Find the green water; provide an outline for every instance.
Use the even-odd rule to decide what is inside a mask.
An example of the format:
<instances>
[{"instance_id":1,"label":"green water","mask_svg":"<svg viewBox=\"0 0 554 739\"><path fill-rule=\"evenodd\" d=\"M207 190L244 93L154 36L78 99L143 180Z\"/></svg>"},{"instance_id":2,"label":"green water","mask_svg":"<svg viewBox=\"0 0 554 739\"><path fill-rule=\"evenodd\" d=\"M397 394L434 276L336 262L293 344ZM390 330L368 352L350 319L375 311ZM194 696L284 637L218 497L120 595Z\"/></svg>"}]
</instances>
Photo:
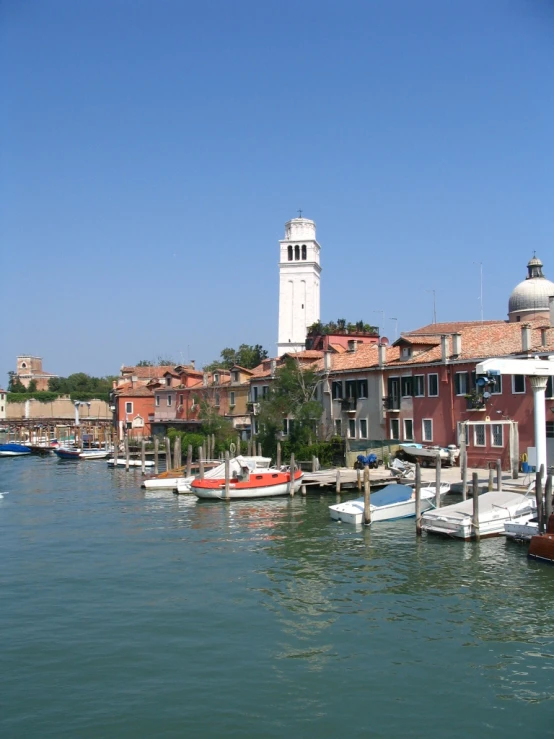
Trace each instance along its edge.
<instances>
[{"instance_id":1,"label":"green water","mask_svg":"<svg viewBox=\"0 0 554 739\"><path fill-rule=\"evenodd\" d=\"M554 568L527 561L523 548L495 538L476 544L415 537L413 520L377 525L367 532L330 522L327 509L334 495L227 504L140 490L140 473L108 470L104 462L63 462L54 458L0 459L0 492L9 491L0 502L1 606L0 737L12 737L467 737L552 735L554 719Z\"/></svg>"}]
</instances>

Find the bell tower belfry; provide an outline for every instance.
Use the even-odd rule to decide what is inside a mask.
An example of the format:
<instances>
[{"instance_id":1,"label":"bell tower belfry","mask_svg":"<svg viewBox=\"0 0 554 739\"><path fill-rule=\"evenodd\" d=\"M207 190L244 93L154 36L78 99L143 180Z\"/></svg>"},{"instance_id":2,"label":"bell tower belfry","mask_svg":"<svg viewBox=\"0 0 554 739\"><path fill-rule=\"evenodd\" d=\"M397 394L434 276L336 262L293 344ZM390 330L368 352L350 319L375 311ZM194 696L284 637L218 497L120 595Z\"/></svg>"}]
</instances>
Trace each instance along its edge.
<instances>
[{"instance_id":1,"label":"bell tower belfry","mask_svg":"<svg viewBox=\"0 0 554 739\"><path fill-rule=\"evenodd\" d=\"M314 221L301 217L289 220L285 225L285 238L280 241L280 255L279 270L280 276L279 303L278 350L279 357L284 353L302 351L305 347L307 328L320 319L320 246L316 239L316 225Z\"/></svg>"}]
</instances>

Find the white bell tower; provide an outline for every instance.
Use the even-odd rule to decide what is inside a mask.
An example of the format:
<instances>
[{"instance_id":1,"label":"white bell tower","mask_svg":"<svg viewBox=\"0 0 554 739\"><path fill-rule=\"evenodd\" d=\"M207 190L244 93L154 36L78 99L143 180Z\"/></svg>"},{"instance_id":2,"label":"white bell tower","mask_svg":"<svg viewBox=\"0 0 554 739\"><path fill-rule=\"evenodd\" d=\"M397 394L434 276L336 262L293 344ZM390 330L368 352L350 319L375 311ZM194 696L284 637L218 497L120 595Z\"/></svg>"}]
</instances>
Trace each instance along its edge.
<instances>
[{"instance_id":1,"label":"white bell tower","mask_svg":"<svg viewBox=\"0 0 554 739\"><path fill-rule=\"evenodd\" d=\"M316 239L316 225L314 221L300 217L292 219L285 224L285 238L280 241L280 258L279 267L280 277L279 302L278 354L302 351L305 347L307 328L320 319L320 246Z\"/></svg>"}]
</instances>

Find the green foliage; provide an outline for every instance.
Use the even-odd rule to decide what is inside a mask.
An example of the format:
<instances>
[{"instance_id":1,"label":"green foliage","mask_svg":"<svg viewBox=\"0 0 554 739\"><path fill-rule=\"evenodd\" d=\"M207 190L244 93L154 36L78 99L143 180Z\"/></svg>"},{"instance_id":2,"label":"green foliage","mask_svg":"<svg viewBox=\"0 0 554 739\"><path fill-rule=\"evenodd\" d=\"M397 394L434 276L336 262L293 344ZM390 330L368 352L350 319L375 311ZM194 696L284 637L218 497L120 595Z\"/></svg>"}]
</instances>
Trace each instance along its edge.
<instances>
[{"instance_id":1,"label":"green foliage","mask_svg":"<svg viewBox=\"0 0 554 739\"><path fill-rule=\"evenodd\" d=\"M151 361L147 360L141 360L134 366L141 367L152 367L153 365L153 363Z\"/></svg>"},{"instance_id":2,"label":"green foliage","mask_svg":"<svg viewBox=\"0 0 554 739\"><path fill-rule=\"evenodd\" d=\"M59 394L71 395L73 400L87 400L100 397L107 399L109 393L112 389L112 376L100 378L90 376L85 373L79 372L71 375L66 378L60 377L49 378L49 391Z\"/></svg>"},{"instance_id":3,"label":"green foliage","mask_svg":"<svg viewBox=\"0 0 554 739\"><path fill-rule=\"evenodd\" d=\"M187 449L189 444L192 445L193 451L193 457L196 458L198 447L202 446L205 440L204 434L187 432L172 428L168 430L167 435L173 445L175 439L180 437L181 441L181 447L184 460L186 460Z\"/></svg>"},{"instance_id":4,"label":"green foliage","mask_svg":"<svg viewBox=\"0 0 554 739\"><path fill-rule=\"evenodd\" d=\"M8 372L9 380L7 390L8 393L26 393L27 389L21 382L15 371Z\"/></svg>"},{"instance_id":5,"label":"green foliage","mask_svg":"<svg viewBox=\"0 0 554 739\"><path fill-rule=\"evenodd\" d=\"M297 460L310 461L314 455L319 459L321 467L330 467L334 465L344 463L344 440L340 437L335 436L328 441L298 446L295 455Z\"/></svg>"},{"instance_id":6,"label":"green foliage","mask_svg":"<svg viewBox=\"0 0 554 739\"><path fill-rule=\"evenodd\" d=\"M302 368L299 362L292 357L288 357L283 365L277 369L275 379L270 388L268 397L261 400L259 417L260 431L258 436L264 450L274 455L278 439L283 429L283 421L287 416L295 418L290 427L287 441L291 451L296 453L317 435L317 426L323 410L322 405L314 398L320 379L314 370Z\"/></svg>"},{"instance_id":7,"label":"green foliage","mask_svg":"<svg viewBox=\"0 0 554 739\"><path fill-rule=\"evenodd\" d=\"M362 333L378 335L378 328L361 320L354 323L348 322L344 319L338 319L336 322L332 321L325 323L318 321L311 325L308 329L307 335L310 337L326 335L337 333L342 333L346 334L355 333Z\"/></svg>"},{"instance_id":8,"label":"green foliage","mask_svg":"<svg viewBox=\"0 0 554 739\"><path fill-rule=\"evenodd\" d=\"M26 400L33 399L37 400L43 403L47 403L55 401L59 396L58 394L46 391L38 391L31 394L26 392L21 393L19 392L7 392L7 402L12 403L25 402Z\"/></svg>"},{"instance_id":9,"label":"green foliage","mask_svg":"<svg viewBox=\"0 0 554 739\"><path fill-rule=\"evenodd\" d=\"M259 344L253 346L244 344L241 344L238 350L226 347L221 351L219 360L216 360L202 368L206 371L211 372L218 369L230 369L235 365L248 369L258 366L262 361L268 357L268 352Z\"/></svg>"},{"instance_id":10,"label":"green foliage","mask_svg":"<svg viewBox=\"0 0 554 739\"><path fill-rule=\"evenodd\" d=\"M35 379L32 379L29 384L28 388L27 389L27 393L30 394L37 392L37 383Z\"/></svg>"}]
</instances>

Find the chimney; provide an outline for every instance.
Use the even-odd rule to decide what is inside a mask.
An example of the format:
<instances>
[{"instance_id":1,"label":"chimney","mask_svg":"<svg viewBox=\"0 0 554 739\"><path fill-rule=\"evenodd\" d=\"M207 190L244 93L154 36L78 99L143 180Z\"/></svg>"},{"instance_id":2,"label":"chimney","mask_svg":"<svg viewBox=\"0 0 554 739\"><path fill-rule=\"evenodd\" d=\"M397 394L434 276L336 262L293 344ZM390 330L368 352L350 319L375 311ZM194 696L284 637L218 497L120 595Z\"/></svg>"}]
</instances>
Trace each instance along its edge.
<instances>
[{"instance_id":1,"label":"chimney","mask_svg":"<svg viewBox=\"0 0 554 739\"><path fill-rule=\"evenodd\" d=\"M190 361L190 367L193 369L195 369L195 360L193 359L191 360Z\"/></svg>"},{"instance_id":2,"label":"chimney","mask_svg":"<svg viewBox=\"0 0 554 739\"><path fill-rule=\"evenodd\" d=\"M449 335L441 335L441 360L444 364L448 361L449 349Z\"/></svg>"},{"instance_id":3,"label":"chimney","mask_svg":"<svg viewBox=\"0 0 554 739\"><path fill-rule=\"evenodd\" d=\"M329 351L325 351L324 354L324 370L328 372L329 371L331 370L332 360L332 353Z\"/></svg>"},{"instance_id":4,"label":"chimney","mask_svg":"<svg viewBox=\"0 0 554 739\"><path fill-rule=\"evenodd\" d=\"M348 340L348 351L351 352L355 352L357 349L357 342L355 339L352 339Z\"/></svg>"},{"instance_id":5,"label":"chimney","mask_svg":"<svg viewBox=\"0 0 554 739\"><path fill-rule=\"evenodd\" d=\"M386 363L386 361L387 345L383 344L379 344L378 347L378 363L379 367L384 367Z\"/></svg>"},{"instance_id":6,"label":"chimney","mask_svg":"<svg viewBox=\"0 0 554 739\"><path fill-rule=\"evenodd\" d=\"M209 373L205 372L203 374L203 386L206 387L208 386L208 374Z\"/></svg>"},{"instance_id":7,"label":"chimney","mask_svg":"<svg viewBox=\"0 0 554 739\"><path fill-rule=\"evenodd\" d=\"M521 326L522 346L522 352L529 352L531 349L531 324L528 323Z\"/></svg>"},{"instance_id":8,"label":"chimney","mask_svg":"<svg viewBox=\"0 0 554 739\"><path fill-rule=\"evenodd\" d=\"M270 362L270 371L272 379L274 376L275 378L276 370L276 361L275 359L271 359Z\"/></svg>"},{"instance_id":9,"label":"chimney","mask_svg":"<svg viewBox=\"0 0 554 739\"><path fill-rule=\"evenodd\" d=\"M461 342L462 338L461 333L453 333L452 336L452 355L456 357L461 356Z\"/></svg>"}]
</instances>

